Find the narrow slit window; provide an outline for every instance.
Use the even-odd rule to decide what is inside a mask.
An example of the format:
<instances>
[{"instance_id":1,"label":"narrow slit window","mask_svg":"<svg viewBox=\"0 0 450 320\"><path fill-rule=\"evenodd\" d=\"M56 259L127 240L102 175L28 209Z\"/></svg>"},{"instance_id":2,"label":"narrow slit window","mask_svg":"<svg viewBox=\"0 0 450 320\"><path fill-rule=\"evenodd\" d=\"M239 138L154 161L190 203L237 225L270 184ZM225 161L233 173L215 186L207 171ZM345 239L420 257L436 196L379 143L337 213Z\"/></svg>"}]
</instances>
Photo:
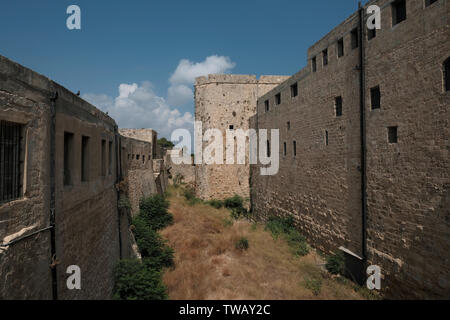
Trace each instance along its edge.
<instances>
[{"instance_id":1,"label":"narrow slit window","mask_svg":"<svg viewBox=\"0 0 450 320\"><path fill-rule=\"evenodd\" d=\"M297 155L296 141L293 141L293 154L295 158Z\"/></svg>"},{"instance_id":2,"label":"narrow slit window","mask_svg":"<svg viewBox=\"0 0 450 320\"><path fill-rule=\"evenodd\" d=\"M325 145L328 146L329 144L329 134L327 130L325 132Z\"/></svg>"},{"instance_id":3,"label":"narrow slit window","mask_svg":"<svg viewBox=\"0 0 450 320\"><path fill-rule=\"evenodd\" d=\"M287 146L286 142L284 142L283 147L283 153L285 157L287 154Z\"/></svg>"},{"instance_id":4,"label":"narrow slit window","mask_svg":"<svg viewBox=\"0 0 450 320\"><path fill-rule=\"evenodd\" d=\"M312 60L312 71L315 72L317 71L317 61L316 57L313 57Z\"/></svg>"},{"instance_id":5,"label":"narrow slit window","mask_svg":"<svg viewBox=\"0 0 450 320\"><path fill-rule=\"evenodd\" d=\"M338 57L343 57L344 55L344 41L342 37L341 39L339 39L337 43L338 51Z\"/></svg>"},{"instance_id":6,"label":"narrow slit window","mask_svg":"<svg viewBox=\"0 0 450 320\"><path fill-rule=\"evenodd\" d=\"M355 49L359 47L359 40L358 29L356 28L351 31L351 39L352 49Z\"/></svg>"},{"instance_id":7,"label":"narrow slit window","mask_svg":"<svg viewBox=\"0 0 450 320\"><path fill-rule=\"evenodd\" d=\"M372 29L368 29L368 39L369 41L376 37L376 29L374 28Z\"/></svg>"},{"instance_id":8,"label":"narrow slit window","mask_svg":"<svg viewBox=\"0 0 450 320\"><path fill-rule=\"evenodd\" d=\"M328 49L326 49L322 51L323 57L323 64L324 66L328 65Z\"/></svg>"},{"instance_id":9,"label":"narrow slit window","mask_svg":"<svg viewBox=\"0 0 450 320\"><path fill-rule=\"evenodd\" d=\"M21 160L23 155L22 152L22 125L15 123L4 121L0 121L0 203L3 203L15 200L21 197L22 189L22 180L23 176L22 167L23 161Z\"/></svg>"},{"instance_id":10,"label":"narrow slit window","mask_svg":"<svg viewBox=\"0 0 450 320\"><path fill-rule=\"evenodd\" d=\"M298 83L294 83L296 84L291 85L291 97L297 97L298 95Z\"/></svg>"},{"instance_id":11,"label":"narrow slit window","mask_svg":"<svg viewBox=\"0 0 450 320\"><path fill-rule=\"evenodd\" d=\"M277 93L279 94L275 95L275 103L276 105L280 105L281 103L281 93Z\"/></svg>"},{"instance_id":12,"label":"narrow slit window","mask_svg":"<svg viewBox=\"0 0 450 320\"><path fill-rule=\"evenodd\" d=\"M113 144L110 140L109 142L108 153L108 174L110 175L112 174L113 164Z\"/></svg>"},{"instance_id":13,"label":"narrow slit window","mask_svg":"<svg viewBox=\"0 0 450 320\"><path fill-rule=\"evenodd\" d=\"M445 91L449 92L450 90L450 56L444 63L443 69L444 79L444 87Z\"/></svg>"},{"instance_id":14,"label":"narrow slit window","mask_svg":"<svg viewBox=\"0 0 450 320\"><path fill-rule=\"evenodd\" d=\"M73 165L74 149L73 151L74 146L73 144L74 136L73 134L68 132L64 132L64 175L63 179L64 181L64 185L72 185Z\"/></svg>"},{"instance_id":15,"label":"narrow slit window","mask_svg":"<svg viewBox=\"0 0 450 320\"><path fill-rule=\"evenodd\" d=\"M101 174L102 176L106 176L106 140L101 140ZM134 155L133 156L134 158Z\"/></svg>"},{"instance_id":16,"label":"narrow slit window","mask_svg":"<svg viewBox=\"0 0 450 320\"><path fill-rule=\"evenodd\" d=\"M287 130L289 131L291 128L291 123L289 120L287 123Z\"/></svg>"},{"instance_id":17,"label":"narrow slit window","mask_svg":"<svg viewBox=\"0 0 450 320\"><path fill-rule=\"evenodd\" d=\"M381 105L381 97L380 88L381 87L377 86L373 88L372 87L370 91L371 93L371 106L372 110L379 109L380 109Z\"/></svg>"},{"instance_id":18,"label":"narrow slit window","mask_svg":"<svg viewBox=\"0 0 450 320\"><path fill-rule=\"evenodd\" d=\"M405 20L406 20L407 16L406 5L406 0L398 0L392 3L392 25L394 26L400 23Z\"/></svg>"},{"instance_id":19,"label":"narrow slit window","mask_svg":"<svg viewBox=\"0 0 450 320\"><path fill-rule=\"evenodd\" d=\"M335 111L336 117L338 117L342 116L343 112L343 104L342 97L340 96L335 98Z\"/></svg>"},{"instance_id":20,"label":"narrow slit window","mask_svg":"<svg viewBox=\"0 0 450 320\"><path fill-rule=\"evenodd\" d=\"M85 136L82 136L81 149L81 181L85 182L89 180L89 137Z\"/></svg>"},{"instance_id":21,"label":"narrow slit window","mask_svg":"<svg viewBox=\"0 0 450 320\"><path fill-rule=\"evenodd\" d=\"M269 112L269 100L267 100L264 102L265 108L265 112Z\"/></svg>"},{"instance_id":22,"label":"narrow slit window","mask_svg":"<svg viewBox=\"0 0 450 320\"><path fill-rule=\"evenodd\" d=\"M270 157L271 153L270 147L270 143L268 139L266 143L267 143L266 147L267 145L267 157Z\"/></svg>"}]
</instances>

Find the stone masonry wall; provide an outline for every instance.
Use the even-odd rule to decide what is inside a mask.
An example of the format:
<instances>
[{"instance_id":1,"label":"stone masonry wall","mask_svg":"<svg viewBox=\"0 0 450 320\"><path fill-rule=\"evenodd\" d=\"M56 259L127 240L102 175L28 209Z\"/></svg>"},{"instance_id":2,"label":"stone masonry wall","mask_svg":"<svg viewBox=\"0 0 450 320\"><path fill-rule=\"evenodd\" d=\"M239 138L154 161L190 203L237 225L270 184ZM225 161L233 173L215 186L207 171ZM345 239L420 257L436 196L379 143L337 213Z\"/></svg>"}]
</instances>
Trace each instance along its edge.
<instances>
[{"instance_id":1,"label":"stone masonry wall","mask_svg":"<svg viewBox=\"0 0 450 320\"><path fill-rule=\"evenodd\" d=\"M443 90L443 62L450 56L449 1L439 0L426 8L424 0L407 0L407 19L392 27L391 1L372 1L366 5L377 4L382 8L382 27L370 41L364 33L366 82L365 86L367 149L367 230L368 264L375 264L381 267L383 292L387 298L450 298L450 252L448 143L449 139L449 93ZM336 252L341 245L357 255L362 255L362 228L361 193L359 73L358 49L351 46L351 31L358 25L358 17L355 13L308 50L308 66L287 81L258 100L258 114L249 120L253 128L280 128L280 170L277 176L264 177L259 174L259 165L251 167L251 183L252 205L255 214L263 218L273 214L294 216L300 229L314 246L326 252ZM371 89L377 86L381 89L381 108L373 110L371 104ZM388 127L398 127L398 143L390 143L388 139ZM336 116L335 97L342 97L342 116ZM344 41L344 57L337 57L337 43L342 37ZM299 97L290 97L290 85L298 83ZM281 92L282 105L273 106L274 96ZM323 52L328 49L328 65L323 64ZM266 100L270 101L271 109L266 114L264 106ZM317 72L312 72L312 60L316 56ZM288 150L284 156L284 141ZM294 140L297 150L294 156Z\"/></svg>"},{"instance_id":2,"label":"stone masonry wall","mask_svg":"<svg viewBox=\"0 0 450 320\"><path fill-rule=\"evenodd\" d=\"M263 76L257 81L256 76L242 75L210 75L206 77L196 78L195 93L195 119L203 123L202 132L212 128L221 130L225 145L226 130L233 126L234 130L241 129L245 131L249 129L248 120L256 111L256 102L258 97L288 78L281 76ZM217 165L195 165L195 176L197 196L203 199L224 199L237 194L245 198L249 198L249 165ZM224 149L224 164L226 154Z\"/></svg>"}]
</instances>

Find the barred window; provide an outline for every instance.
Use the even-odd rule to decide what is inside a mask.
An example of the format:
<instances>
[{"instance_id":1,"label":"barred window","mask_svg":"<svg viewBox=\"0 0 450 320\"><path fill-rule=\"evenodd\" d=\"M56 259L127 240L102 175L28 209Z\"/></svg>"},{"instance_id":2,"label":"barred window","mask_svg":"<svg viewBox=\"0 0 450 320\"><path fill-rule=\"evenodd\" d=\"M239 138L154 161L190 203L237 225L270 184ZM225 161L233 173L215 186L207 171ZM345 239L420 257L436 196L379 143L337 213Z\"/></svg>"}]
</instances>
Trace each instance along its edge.
<instances>
[{"instance_id":1,"label":"barred window","mask_svg":"<svg viewBox=\"0 0 450 320\"><path fill-rule=\"evenodd\" d=\"M0 199L0 203L8 202L20 198L22 191L22 151L22 125L5 121L0 121Z\"/></svg>"}]
</instances>

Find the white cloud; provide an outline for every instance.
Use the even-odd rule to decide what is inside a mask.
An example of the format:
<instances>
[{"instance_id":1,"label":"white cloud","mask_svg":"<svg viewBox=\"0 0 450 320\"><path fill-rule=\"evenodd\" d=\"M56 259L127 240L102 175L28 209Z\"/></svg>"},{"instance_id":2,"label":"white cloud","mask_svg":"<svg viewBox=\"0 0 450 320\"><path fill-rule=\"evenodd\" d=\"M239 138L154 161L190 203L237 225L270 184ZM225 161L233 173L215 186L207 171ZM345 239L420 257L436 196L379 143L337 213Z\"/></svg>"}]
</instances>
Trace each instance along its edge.
<instances>
[{"instance_id":1,"label":"white cloud","mask_svg":"<svg viewBox=\"0 0 450 320\"><path fill-rule=\"evenodd\" d=\"M171 135L174 130L183 128L190 131L192 138L194 118L191 112L181 113L176 107L183 105L190 101L193 102L193 87L196 77L214 74L226 73L235 67L235 63L231 61L228 57L214 55L208 57L202 62L195 63L186 59L182 59L169 80L170 85L167 99L157 96L153 90L152 83L147 81L140 84L135 83L129 84L123 83L119 85L117 97L113 97L103 94L97 94L89 93L82 95L83 98L110 115L118 124L120 128L152 128L158 132L159 137L165 136L170 139Z\"/></svg>"},{"instance_id":2,"label":"white cloud","mask_svg":"<svg viewBox=\"0 0 450 320\"><path fill-rule=\"evenodd\" d=\"M174 72L169 79L171 85L168 91L168 100L171 105L179 106L193 100L193 92L192 87L195 82L195 78L201 76L205 76L209 74L219 74L226 73L235 67L235 63L231 61L228 57L214 55L208 57L202 62L195 63L186 59L182 59Z\"/></svg>"},{"instance_id":3,"label":"white cloud","mask_svg":"<svg viewBox=\"0 0 450 320\"><path fill-rule=\"evenodd\" d=\"M170 138L172 131L179 128L185 128L192 131L194 119L191 113L187 112L183 114L177 109L170 107L164 98L158 96L154 93L151 82L144 82L140 85L135 83L131 84L121 84L119 87L119 95L115 98L102 94L84 94L83 98L110 115L118 124L120 128L151 128L157 131L160 137L164 136Z\"/></svg>"}]
</instances>

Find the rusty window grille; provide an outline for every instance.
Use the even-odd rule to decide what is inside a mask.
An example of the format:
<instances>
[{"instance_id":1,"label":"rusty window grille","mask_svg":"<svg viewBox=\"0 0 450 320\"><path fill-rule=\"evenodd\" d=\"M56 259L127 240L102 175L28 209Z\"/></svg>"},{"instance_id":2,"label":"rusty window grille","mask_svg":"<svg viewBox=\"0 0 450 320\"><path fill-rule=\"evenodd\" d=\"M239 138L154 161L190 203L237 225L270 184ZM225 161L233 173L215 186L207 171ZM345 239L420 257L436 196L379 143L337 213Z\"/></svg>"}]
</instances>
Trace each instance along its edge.
<instances>
[{"instance_id":1,"label":"rusty window grille","mask_svg":"<svg viewBox=\"0 0 450 320\"><path fill-rule=\"evenodd\" d=\"M22 152L21 148L22 142L22 125L5 121L0 121L0 203L8 202L17 199L21 196L22 189L21 168L22 163L21 156Z\"/></svg>"}]
</instances>

